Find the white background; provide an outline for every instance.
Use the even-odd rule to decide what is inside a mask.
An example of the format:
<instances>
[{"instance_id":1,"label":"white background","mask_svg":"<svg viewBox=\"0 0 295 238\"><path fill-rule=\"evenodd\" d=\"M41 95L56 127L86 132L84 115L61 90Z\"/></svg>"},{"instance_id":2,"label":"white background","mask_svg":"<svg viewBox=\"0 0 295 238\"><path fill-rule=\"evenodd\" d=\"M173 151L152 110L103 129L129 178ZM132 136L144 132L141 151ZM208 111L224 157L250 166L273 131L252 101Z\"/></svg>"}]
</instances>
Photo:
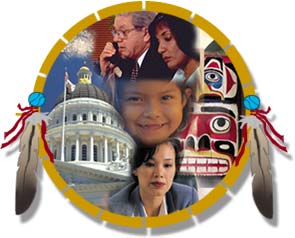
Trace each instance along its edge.
<instances>
[{"instance_id":1,"label":"white background","mask_svg":"<svg viewBox=\"0 0 295 238\"><path fill-rule=\"evenodd\" d=\"M18 151L9 153L15 146L0 151L0 237L144 237L148 236L165 237L251 237L279 237L285 234L292 237L294 232L294 215L295 211L294 198L295 164L291 155L286 156L272 148L272 164L274 176L275 218L270 221L263 218L254 205L251 192L251 180L248 166L230 194L199 218L175 226L145 231L112 226L95 221L73 206L57 189L42 168L40 174L40 185L34 206L23 216L15 216L14 211L15 177L17 166ZM256 89L264 105L273 107L269 117L278 131L284 135L289 147L290 155L294 152L294 136L293 101L295 76L294 71L295 40L294 27L295 16L291 0L272 1L198 0L192 0L176 4L197 13L212 23L224 33L237 48L247 64L254 79ZM0 62L1 78L0 142L2 142L4 132L11 128L16 119L17 104L27 105L27 97L33 90L36 77L45 58L57 40L76 23L95 11L122 1L116 0L50 0L45 1L35 0L10 0L0 2ZM165 2L175 4L172 0L165 0Z\"/></svg>"}]
</instances>

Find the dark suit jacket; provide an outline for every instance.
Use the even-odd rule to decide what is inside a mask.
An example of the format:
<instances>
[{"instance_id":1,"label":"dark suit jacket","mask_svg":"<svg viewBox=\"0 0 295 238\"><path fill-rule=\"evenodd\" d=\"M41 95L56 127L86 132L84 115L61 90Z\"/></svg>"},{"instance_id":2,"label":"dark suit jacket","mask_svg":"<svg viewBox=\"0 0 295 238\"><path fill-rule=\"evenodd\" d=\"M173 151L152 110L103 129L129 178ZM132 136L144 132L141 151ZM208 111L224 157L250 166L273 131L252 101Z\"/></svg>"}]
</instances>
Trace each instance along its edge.
<instances>
[{"instance_id":1,"label":"dark suit jacket","mask_svg":"<svg viewBox=\"0 0 295 238\"><path fill-rule=\"evenodd\" d=\"M117 193L112 196L109 201L109 210L115 213L127 216L140 216L145 217L143 209L141 205L141 201L139 193L139 188L137 184L133 183L133 184L128 185L121 190ZM166 201L168 213L171 213L185 208L193 204L198 201L197 191L193 187L189 187L189 186L176 183L173 183L170 189L166 194Z\"/></svg>"},{"instance_id":2,"label":"dark suit jacket","mask_svg":"<svg viewBox=\"0 0 295 238\"><path fill-rule=\"evenodd\" d=\"M170 70L167 66L165 62L163 61L162 57L157 51L154 46L153 48L152 45L147 52L141 66L139 70L139 78L143 77L144 78L148 77L149 78L167 78L172 79L173 76L175 72Z\"/></svg>"},{"instance_id":3,"label":"dark suit jacket","mask_svg":"<svg viewBox=\"0 0 295 238\"><path fill-rule=\"evenodd\" d=\"M162 57L157 51L157 44L155 43L151 43L151 45L146 54L143 61L141 66L139 69L139 78L168 78L172 79L174 74L175 74L175 70L170 70L167 66ZM131 59L120 59L116 64L121 70L122 72L122 76L118 79L130 79L132 69L135 65L135 60ZM99 62L95 62L94 65L94 72L95 72L99 75L101 74L101 70L100 67Z\"/></svg>"},{"instance_id":4,"label":"dark suit jacket","mask_svg":"<svg viewBox=\"0 0 295 238\"><path fill-rule=\"evenodd\" d=\"M163 60L161 55L157 52L157 47L151 45L147 52L139 69L139 73L138 77L141 78L165 78L172 79L173 75L174 75L175 71L171 71ZM122 60L119 65L118 65L122 72L122 79L130 79L132 69L135 65L135 61L133 60Z\"/></svg>"}]
</instances>

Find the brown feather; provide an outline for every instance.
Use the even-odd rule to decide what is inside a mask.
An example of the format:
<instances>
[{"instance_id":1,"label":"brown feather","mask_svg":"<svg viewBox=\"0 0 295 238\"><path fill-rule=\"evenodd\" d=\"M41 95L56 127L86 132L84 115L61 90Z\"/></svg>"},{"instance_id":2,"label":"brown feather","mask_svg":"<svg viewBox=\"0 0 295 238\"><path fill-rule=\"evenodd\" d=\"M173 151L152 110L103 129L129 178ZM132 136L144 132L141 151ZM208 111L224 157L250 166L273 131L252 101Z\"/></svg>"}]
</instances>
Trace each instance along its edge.
<instances>
[{"instance_id":1,"label":"brown feather","mask_svg":"<svg viewBox=\"0 0 295 238\"><path fill-rule=\"evenodd\" d=\"M38 127L28 122L20 139L20 153L18 163L18 168L16 180L16 198L15 211L17 215L21 214L27 210L30 206L35 196L37 183L37 179L36 174L38 163L38 157L39 135L40 135Z\"/></svg>"},{"instance_id":2,"label":"brown feather","mask_svg":"<svg viewBox=\"0 0 295 238\"><path fill-rule=\"evenodd\" d=\"M253 177L252 185L253 195L254 200L258 209L265 217L269 218L273 218L273 187L272 180L271 167L269 159L269 150L267 137L265 135L261 124L254 129L254 127L250 136L251 161L251 170Z\"/></svg>"}]
</instances>

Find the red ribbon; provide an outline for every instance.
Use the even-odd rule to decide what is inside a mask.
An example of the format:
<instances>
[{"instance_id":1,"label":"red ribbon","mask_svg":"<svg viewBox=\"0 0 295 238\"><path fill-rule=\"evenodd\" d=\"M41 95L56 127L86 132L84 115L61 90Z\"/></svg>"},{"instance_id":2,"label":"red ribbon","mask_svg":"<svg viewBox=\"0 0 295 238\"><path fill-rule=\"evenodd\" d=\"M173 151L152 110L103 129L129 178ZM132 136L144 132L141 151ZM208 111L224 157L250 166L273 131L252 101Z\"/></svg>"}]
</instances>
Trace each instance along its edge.
<instances>
[{"instance_id":1,"label":"red ribbon","mask_svg":"<svg viewBox=\"0 0 295 238\"><path fill-rule=\"evenodd\" d=\"M21 128L17 131L15 135L8 141L4 143L1 145L1 149L4 148L15 141L20 135L23 131L25 127L26 121L32 114L39 111L38 108L33 107L31 106L22 108L20 104L17 105L17 106L22 112L21 116L20 117L16 122L12 128L8 131L4 133L4 139L5 139L16 130L20 123L22 124ZM41 137L44 143L44 147L49 157L51 162L54 162L54 157L52 153L49 148L49 147L45 138L46 130L46 124L43 120L41 123Z\"/></svg>"},{"instance_id":2,"label":"red ribbon","mask_svg":"<svg viewBox=\"0 0 295 238\"><path fill-rule=\"evenodd\" d=\"M47 153L49 157L51 162L54 163L54 156L50 150L46 140L45 137L46 132L47 128L46 129L46 124L43 120L42 122L41 127L41 137L43 141L45 150Z\"/></svg>"},{"instance_id":3,"label":"red ribbon","mask_svg":"<svg viewBox=\"0 0 295 238\"><path fill-rule=\"evenodd\" d=\"M247 131L247 127L244 125L242 129L242 139L243 141L239 151L239 153L235 160L235 165L238 166L241 158L244 153L246 145L248 141Z\"/></svg>"},{"instance_id":4,"label":"red ribbon","mask_svg":"<svg viewBox=\"0 0 295 238\"><path fill-rule=\"evenodd\" d=\"M268 109L266 111L262 110L258 110L251 111L251 115L253 115L262 122L264 131L266 135L273 144L278 148L286 152L287 152L287 147L284 145L284 136L279 134L274 128L270 121L267 119L266 115L270 112L271 108L269 106ZM274 138L273 138L271 134L272 134L279 139L283 143L279 143L279 141ZM269 133L269 131L270 129L271 133ZM269 128L269 130L267 129Z\"/></svg>"},{"instance_id":5,"label":"red ribbon","mask_svg":"<svg viewBox=\"0 0 295 238\"><path fill-rule=\"evenodd\" d=\"M4 148L15 141L20 135L23 132L27 118L31 116L34 112L38 112L38 109L31 106L22 108L20 104L18 104L17 107L23 112L20 117L16 122L12 128L8 131L4 133L4 139L5 139L11 134L15 131L19 124L22 123L22 125L20 129L18 131L10 140L6 142L1 145L1 149Z\"/></svg>"}]
</instances>

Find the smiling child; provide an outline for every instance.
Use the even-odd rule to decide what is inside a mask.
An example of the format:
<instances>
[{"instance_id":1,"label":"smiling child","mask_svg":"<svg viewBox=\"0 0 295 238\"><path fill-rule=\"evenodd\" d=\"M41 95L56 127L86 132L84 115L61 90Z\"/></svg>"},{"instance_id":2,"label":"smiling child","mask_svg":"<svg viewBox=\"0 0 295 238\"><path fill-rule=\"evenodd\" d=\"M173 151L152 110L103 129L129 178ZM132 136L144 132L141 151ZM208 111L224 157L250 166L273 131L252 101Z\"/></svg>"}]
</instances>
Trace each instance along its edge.
<instances>
[{"instance_id":1,"label":"smiling child","mask_svg":"<svg viewBox=\"0 0 295 238\"><path fill-rule=\"evenodd\" d=\"M119 102L118 109L124 120L125 124L125 128L136 141L146 145L153 145L158 144L166 140L170 136L174 134L182 125L186 118L186 112L188 109L188 103L191 93L191 88L185 88L169 79L161 79L163 78L152 79L127 80L122 80L118 82L118 92Z\"/></svg>"}]
</instances>

